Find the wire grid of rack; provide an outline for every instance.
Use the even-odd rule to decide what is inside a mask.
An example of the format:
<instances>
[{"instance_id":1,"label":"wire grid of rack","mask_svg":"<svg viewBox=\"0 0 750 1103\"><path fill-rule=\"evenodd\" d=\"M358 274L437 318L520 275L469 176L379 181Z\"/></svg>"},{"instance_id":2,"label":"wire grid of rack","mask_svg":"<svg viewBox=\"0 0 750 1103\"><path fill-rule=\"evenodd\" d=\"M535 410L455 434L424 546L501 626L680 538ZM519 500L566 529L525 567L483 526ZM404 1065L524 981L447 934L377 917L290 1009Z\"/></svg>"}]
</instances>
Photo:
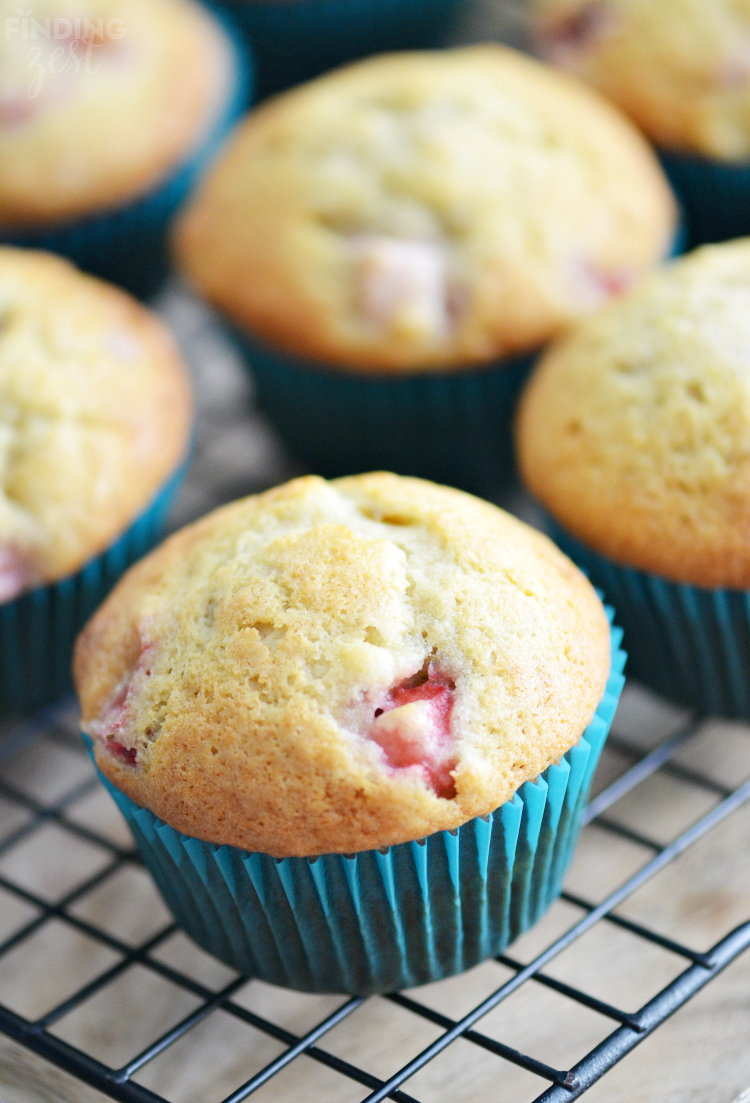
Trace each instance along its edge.
<instances>
[{"instance_id":1,"label":"wire grid of rack","mask_svg":"<svg viewBox=\"0 0 750 1103\"><path fill-rule=\"evenodd\" d=\"M527 1070L539 1084L536 1103L565 1103L580 1097L671 1015L750 946L750 920L734 929L704 953L620 914L614 910L666 866L750 800L750 779L734 789L684 764L684 753L705 729L699 718L690 718L648 751L614 731L608 746L628 766L589 805L586 822L637 847L651 857L599 904L565 892L563 899L580 917L525 964L509 952L497 960L511 975L458 1019L450 1017L422 1000L419 991L387 995L386 1000L437 1028L435 1039L387 1077L379 1077L326 1046L327 1036L361 1008L363 999L344 999L301 1033L294 1033L270 1016L261 1015L236 1000L247 978L232 976L226 983L209 986L159 956L158 949L176 933L170 921L135 944L81 915L80 904L128 866L139 863L137 853L76 815L76 809L96 794L99 785L76 730L75 710L69 705L45 713L8 733L0 744L0 802L18 812L0 838L0 891L34 912L0 941L0 1030L111 1098L132 1103L163 1103L165 1097L137 1080L143 1070L220 1010L278 1042L278 1054L223 1096L223 1103L238 1103L252 1096L304 1055L353 1083L367 1103L388 1099L417 1103L408 1081L422 1068L460 1040L491 1054L501 1061ZM58 1026L89 1001L108 997L124 974L136 968L148 970L193 996L197 1005L116 1068L62 1037ZM597 924L611 924L682 959L684 969L634 1013L624 1010L546 972L554 959ZM541 985L603 1017L611 1026L603 1040L567 1069L556 1068L484 1031L482 1019L524 985ZM113 961L38 1015L24 1015L3 1004L3 963L53 923L66 925L115 955ZM616 805L659 772L704 792L710 799L710 809L666 845L611 816ZM98 869L53 900L12 875L14 854L52 824L72 840L94 846L103 857ZM2 759L11 763L34 745L77 759L76 775L47 803L34 797L2 773ZM280 1095L284 1099L306 1099L305 1093Z\"/></svg>"}]
</instances>

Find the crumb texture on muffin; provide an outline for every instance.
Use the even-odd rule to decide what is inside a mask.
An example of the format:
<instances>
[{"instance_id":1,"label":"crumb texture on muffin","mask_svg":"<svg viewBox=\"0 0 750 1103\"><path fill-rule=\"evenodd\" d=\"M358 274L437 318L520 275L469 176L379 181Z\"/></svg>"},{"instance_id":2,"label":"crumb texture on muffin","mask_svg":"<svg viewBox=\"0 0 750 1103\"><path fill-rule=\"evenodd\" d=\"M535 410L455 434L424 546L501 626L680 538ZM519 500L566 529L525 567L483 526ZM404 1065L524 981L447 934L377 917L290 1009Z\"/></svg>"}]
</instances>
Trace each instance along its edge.
<instances>
[{"instance_id":1,"label":"crumb texture on muffin","mask_svg":"<svg viewBox=\"0 0 750 1103\"><path fill-rule=\"evenodd\" d=\"M703 248L648 278L635 292L606 308L546 354L522 398L518 425L519 458L524 481L564 527L589 546L623 564L699 586L750 589L750 238L728 244Z\"/></svg>"},{"instance_id":2,"label":"crumb texture on muffin","mask_svg":"<svg viewBox=\"0 0 750 1103\"><path fill-rule=\"evenodd\" d=\"M533 33L542 56L588 80L617 103L663 147L699 152L707 156L732 161L750 158L750 0L532 0Z\"/></svg>"},{"instance_id":3,"label":"crumb texture on muffin","mask_svg":"<svg viewBox=\"0 0 750 1103\"><path fill-rule=\"evenodd\" d=\"M150 190L193 152L215 121L228 93L233 63L226 35L208 12L190 0L39 0L31 10L0 0L0 92L0 232L59 222L118 206Z\"/></svg>"},{"instance_id":4,"label":"crumb texture on muffin","mask_svg":"<svg viewBox=\"0 0 750 1103\"><path fill-rule=\"evenodd\" d=\"M167 330L151 313L120 291L79 272L69 262L48 254L0 247L0 603L25 590L71 573L110 544L137 516L187 452L192 402L187 375Z\"/></svg>"},{"instance_id":5,"label":"crumb texture on muffin","mask_svg":"<svg viewBox=\"0 0 750 1103\"><path fill-rule=\"evenodd\" d=\"M356 852L413 840L490 812L577 743L602 696L609 670L609 631L602 607L588 581L545 537L493 506L451 489L386 473L326 481L312 475L220 509L168 540L128 574L89 624L77 644L75 670L85 729L93 738L100 769L131 798L190 836L282 856Z\"/></svg>"},{"instance_id":6,"label":"crumb texture on muffin","mask_svg":"<svg viewBox=\"0 0 750 1103\"><path fill-rule=\"evenodd\" d=\"M199 289L242 327L271 344L299 356L354 370L393 371L465 366L532 349L637 278L670 249L675 220L673 199L653 153L631 124L588 88L506 47L488 46L446 51L396 54L364 60L269 101L243 123L178 226L175 249L180 263Z\"/></svg>"}]
</instances>

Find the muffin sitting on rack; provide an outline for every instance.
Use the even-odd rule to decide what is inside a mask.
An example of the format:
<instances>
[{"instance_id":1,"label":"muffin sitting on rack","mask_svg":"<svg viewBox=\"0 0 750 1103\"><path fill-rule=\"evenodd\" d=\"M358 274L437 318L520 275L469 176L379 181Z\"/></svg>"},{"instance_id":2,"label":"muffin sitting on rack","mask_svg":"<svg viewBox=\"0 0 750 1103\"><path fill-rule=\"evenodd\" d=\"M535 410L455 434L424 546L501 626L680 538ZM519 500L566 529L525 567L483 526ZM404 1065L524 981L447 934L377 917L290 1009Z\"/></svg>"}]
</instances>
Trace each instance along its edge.
<instances>
[{"instance_id":1,"label":"muffin sitting on rack","mask_svg":"<svg viewBox=\"0 0 750 1103\"><path fill-rule=\"evenodd\" d=\"M246 341L261 401L296 451L313 468L329 475L380 465L492 492L507 460L508 423L515 393L530 354L591 309L633 282L671 249L676 216L671 193L650 149L632 125L586 88L505 47L477 47L453 51L398 54L373 58L311 82L264 105L243 124L177 227L176 246L179 263L201 292L224 312Z\"/></svg>"},{"instance_id":2,"label":"muffin sitting on rack","mask_svg":"<svg viewBox=\"0 0 750 1103\"><path fill-rule=\"evenodd\" d=\"M750 720L750 239L701 249L648 278L635 292L602 310L543 358L521 401L518 428L520 470L528 488L545 505L560 528L556 532L562 545L615 604L627 635L632 673L654 689L702 711Z\"/></svg>"},{"instance_id":3,"label":"muffin sitting on rack","mask_svg":"<svg viewBox=\"0 0 750 1103\"><path fill-rule=\"evenodd\" d=\"M130 572L89 624L77 644L76 673L84 726L93 741L96 760L134 831L149 867L178 919L201 944L240 970L288 986L333 991L382 991L439 978L496 953L544 911L558 891L576 839L587 788L622 686L622 652L611 653L608 619L590 584L546 538L493 506L447 488L383 473L331 482L311 476L222 508L173 537Z\"/></svg>"},{"instance_id":4,"label":"muffin sitting on rack","mask_svg":"<svg viewBox=\"0 0 750 1103\"><path fill-rule=\"evenodd\" d=\"M190 435L191 401L188 380L171 338L158 320L123 293L76 271L68 262L48 254L0 247L0 604L0 711L42 702L65 686L73 635L125 566L156 541L166 507L174 492L173 477L185 459Z\"/></svg>"}]
</instances>

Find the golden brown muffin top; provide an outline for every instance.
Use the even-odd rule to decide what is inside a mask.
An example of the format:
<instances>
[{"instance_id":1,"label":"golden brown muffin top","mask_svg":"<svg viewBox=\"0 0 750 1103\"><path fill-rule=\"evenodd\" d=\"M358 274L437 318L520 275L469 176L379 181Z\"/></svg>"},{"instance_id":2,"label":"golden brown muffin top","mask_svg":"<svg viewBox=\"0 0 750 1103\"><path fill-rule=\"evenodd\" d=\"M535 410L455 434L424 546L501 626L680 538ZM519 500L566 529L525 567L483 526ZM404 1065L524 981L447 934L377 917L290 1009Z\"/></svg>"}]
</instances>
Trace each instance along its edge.
<instances>
[{"instance_id":1,"label":"golden brown muffin top","mask_svg":"<svg viewBox=\"0 0 750 1103\"><path fill-rule=\"evenodd\" d=\"M386 55L361 61L268 101L242 124L177 227L176 248L179 263L201 291L240 326L280 349L354 371L390 371L461 367L536 348L593 307L630 284L669 250L675 223L674 201L652 151L628 121L584 86L506 47L486 46L454 50Z\"/></svg>"},{"instance_id":2,"label":"golden brown muffin top","mask_svg":"<svg viewBox=\"0 0 750 1103\"><path fill-rule=\"evenodd\" d=\"M533 33L542 56L591 82L634 118L655 141L664 147L697 152L709 157L736 161L750 158L750 0L532 0Z\"/></svg>"},{"instance_id":3,"label":"golden brown muffin top","mask_svg":"<svg viewBox=\"0 0 750 1103\"><path fill-rule=\"evenodd\" d=\"M280 856L368 850L418 838L493 811L529 778L535 778L579 740L602 696L609 671L609 628L601 605L587 580L545 537L497 508L456 490L383 473L327 481L311 476L221 508L173 537L128 573L85 630L77 645L75 672L85 730L93 736L99 768L124 792L177 829L198 838Z\"/></svg>"},{"instance_id":4,"label":"golden brown muffin top","mask_svg":"<svg viewBox=\"0 0 750 1103\"><path fill-rule=\"evenodd\" d=\"M187 451L192 402L187 375L167 330L151 313L121 291L81 273L68 262L50 254L0 247L0 602L34 586L70 574L112 542L144 508Z\"/></svg>"},{"instance_id":5,"label":"golden brown muffin top","mask_svg":"<svg viewBox=\"0 0 750 1103\"><path fill-rule=\"evenodd\" d=\"M226 36L211 15L190 0L37 0L30 15L11 0L0 0L0 92L0 227L6 229L31 227L93 213L131 201L155 186L194 151L216 119L228 93L234 61Z\"/></svg>"},{"instance_id":6,"label":"golden brown muffin top","mask_svg":"<svg viewBox=\"0 0 750 1103\"><path fill-rule=\"evenodd\" d=\"M676 580L706 587L750 588L750 238L727 244L703 248L646 279L637 290L603 310L545 356L522 398L518 426L520 466L526 485L567 529L589 546L619 562Z\"/></svg>"}]
</instances>

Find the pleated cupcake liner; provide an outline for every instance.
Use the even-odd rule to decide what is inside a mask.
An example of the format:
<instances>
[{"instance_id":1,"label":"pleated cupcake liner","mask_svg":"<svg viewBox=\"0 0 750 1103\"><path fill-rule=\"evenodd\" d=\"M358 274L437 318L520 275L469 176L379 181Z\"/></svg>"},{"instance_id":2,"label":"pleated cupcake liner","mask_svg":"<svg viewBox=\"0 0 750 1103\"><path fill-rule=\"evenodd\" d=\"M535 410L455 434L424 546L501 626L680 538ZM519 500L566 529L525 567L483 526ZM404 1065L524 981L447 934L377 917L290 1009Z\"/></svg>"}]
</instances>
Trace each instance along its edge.
<instances>
[{"instance_id":1,"label":"pleated cupcake liner","mask_svg":"<svg viewBox=\"0 0 750 1103\"><path fill-rule=\"evenodd\" d=\"M320 365L281 354L244 335L239 340L255 383L259 408L269 417L289 448L308 469L329 478L375 470L387 470L454 486L490 498L515 481L515 466L512 444L512 423L519 393L536 357L530 356L512 358L478 369L390 375L329 370Z\"/></svg>"},{"instance_id":2,"label":"pleated cupcake liner","mask_svg":"<svg viewBox=\"0 0 750 1103\"><path fill-rule=\"evenodd\" d=\"M183 465L162 488L148 507L123 534L104 552L91 560L77 573L45 586L37 588L8 603L0 605L0 717L28 714L57 699L72 688L71 661L74 642L80 630L123 573L157 544L162 537L166 518L183 481L187 466Z\"/></svg>"},{"instance_id":3,"label":"pleated cupcake liner","mask_svg":"<svg viewBox=\"0 0 750 1103\"><path fill-rule=\"evenodd\" d=\"M683 208L687 232L687 246L691 249L703 244L719 242L750 235L750 162L732 164L684 154L660 151L662 164Z\"/></svg>"},{"instance_id":4,"label":"pleated cupcake liner","mask_svg":"<svg viewBox=\"0 0 750 1103\"><path fill-rule=\"evenodd\" d=\"M168 229L178 210L196 186L248 105L253 87L253 65L242 35L225 14L212 9L212 13L218 20L230 43L234 60L234 79L223 108L198 147L153 189L122 206L68 222L16 231L0 229L0 243L63 254L84 271L121 286L141 299L149 298L156 292L169 272Z\"/></svg>"},{"instance_id":5,"label":"pleated cupcake liner","mask_svg":"<svg viewBox=\"0 0 750 1103\"><path fill-rule=\"evenodd\" d=\"M547 529L563 551L586 572L594 585L603 589L615 605L628 642L628 675L676 703L709 715L750 721L750 591L704 588L672 582L657 575L620 565L582 545L553 522Z\"/></svg>"},{"instance_id":6,"label":"pleated cupcake liner","mask_svg":"<svg viewBox=\"0 0 750 1103\"><path fill-rule=\"evenodd\" d=\"M612 664L606 691L580 743L491 814L420 840L357 854L278 859L228 846L218 846L181 834L100 777L126 818L144 861L178 924L204 949L242 973L279 985L306 991L369 994L424 984L463 971L501 951L540 918L559 893L579 835L590 784L624 684L620 628L612 628Z\"/></svg>"},{"instance_id":7,"label":"pleated cupcake liner","mask_svg":"<svg viewBox=\"0 0 750 1103\"><path fill-rule=\"evenodd\" d=\"M447 42L463 0L224 0L224 7L245 31L256 59L258 96L263 97L312 78L327 70L365 55L389 51L441 46Z\"/></svg>"}]
</instances>

